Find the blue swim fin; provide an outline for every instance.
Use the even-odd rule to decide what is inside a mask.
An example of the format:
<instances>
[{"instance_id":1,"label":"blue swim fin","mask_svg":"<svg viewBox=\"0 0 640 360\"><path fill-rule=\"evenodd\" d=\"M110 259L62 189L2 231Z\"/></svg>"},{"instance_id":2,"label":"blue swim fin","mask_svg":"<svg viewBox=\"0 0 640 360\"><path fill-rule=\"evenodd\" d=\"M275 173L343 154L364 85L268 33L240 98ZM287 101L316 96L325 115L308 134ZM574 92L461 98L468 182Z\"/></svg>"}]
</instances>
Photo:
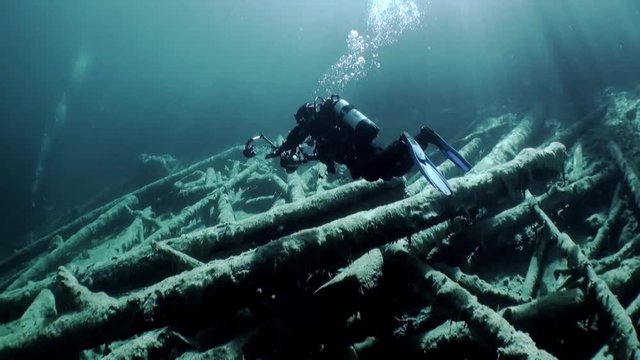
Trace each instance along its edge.
<instances>
[{"instance_id":1,"label":"blue swim fin","mask_svg":"<svg viewBox=\"0 0 640 360\"><path fill-rule=\"evenodd\" d=\"M463 156L459 154L457 150L447 143L441 136L431 129L425 126L421 130L421 136L425 136L428 142L435 144L443 154L457 166L465 172L469 172L472 166Z\"/></svg>"},{"instance_id":2,"label":"blue swim fin","mask_svg":"<svg viewBox=\"0 0 640 360\"><path fill-rule=\"evenodd\" d=\"M452 147L447 143L443 141L440 145L439 148L441 152L457 166L465 172L469 172L472 167L470 163Z\"/></svg>"},{"instance_id":3,"label":"blue swim fin","mask_svg":"<svg viewBox=\"0 0 640 360\"><path fill-rule=\"evenodd\" d=\"M448 196L452 195L452 191L446 179L426 155L418 143L408 134L408 133L404 132L401 137L401 141L407 145L412 158L421 173L432 185L444 194Z\"/></svg>"}]
</instances>

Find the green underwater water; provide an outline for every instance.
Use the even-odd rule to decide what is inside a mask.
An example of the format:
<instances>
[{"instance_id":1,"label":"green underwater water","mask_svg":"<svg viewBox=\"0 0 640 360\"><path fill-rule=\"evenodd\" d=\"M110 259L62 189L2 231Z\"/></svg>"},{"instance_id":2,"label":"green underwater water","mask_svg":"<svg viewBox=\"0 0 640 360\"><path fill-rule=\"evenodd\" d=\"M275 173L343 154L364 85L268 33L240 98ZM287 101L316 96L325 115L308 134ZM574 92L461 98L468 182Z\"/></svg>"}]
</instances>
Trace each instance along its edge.
<instances>
[{"instance_id":1,"label":"green underwater water","mask_svg":"<svg viewBox=\"0 0 640 360\"><path fill-rule=\"evenodd\" d=\"M640 2L629 0L504 1L500 0L224 1L59 1L6 2L0 5L0 113L0 217L0 358L38 357L38 343L55 358L319 358L494 358L498 356L580 359L611 350L619 357L634 353L639 312L638 196L633 176L638 166L640 119ZM290 175L263 154L248 160L239 151L249 137L262 133L279 143L296 122L292 116L301 104L338 93L380 126L379 141L390 144L404 131L416 135L423 124L433 128L463 153L475 167L466 177L447 160L440 168L455 190L452 198L441 197L414 169L404 178L379 183L353 182L343 165L333 177L322 164L305 164ZM428 155L438 164L446 158L429 148Z\"/></svg>"},{"instance_id":2,"label":"green underwater water","mask_svg":"<svg viewBox=\"0 0 640 360\"><path fill-rule=\"evenodd\" d=\"M479 112L504 107L518 111L542 104L569 113L584 114L595 93L609 86L632 87L637 83L640 31L636 25L639 5L634 1L395 1L264 1L202 1L184 2L137 2L29 1L2 3L2 43L3 97L0 101L3 168L12 168L13 175L3 180L3 232L12 244L51 212L69 211L105 187L124 182L134 171L139 153L168 154L191 161L241 142L255 132L284 135L293 122L291 115L298 106L317 95L342 94L382 127L381 139L391 141L403 130L412 130L426 122L447 135L457 135ZM50 143L38 191L32 190L46 133ZM56 112L65 93L66 116L64 122L55 122Z\"/></svg>"}]
</instances>

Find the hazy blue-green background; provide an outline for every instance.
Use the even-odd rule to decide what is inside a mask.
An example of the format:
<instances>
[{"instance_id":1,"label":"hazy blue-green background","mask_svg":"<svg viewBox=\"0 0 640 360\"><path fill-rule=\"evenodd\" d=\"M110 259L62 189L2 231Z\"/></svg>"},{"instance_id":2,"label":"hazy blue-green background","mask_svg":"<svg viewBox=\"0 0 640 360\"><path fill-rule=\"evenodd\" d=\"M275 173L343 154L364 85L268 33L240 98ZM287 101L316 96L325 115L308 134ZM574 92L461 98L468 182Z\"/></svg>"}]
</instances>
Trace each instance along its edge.
<instances>
[{"instance_id":1,"label":"hazy blue-green background","mask_svg":"<svg viewBox=\"0 0 640 360\"><path fill-rule=\"evenodd\" d=\"M250 0L171 1L7 0L0 3L0 147L0 252L15 246L22 236L50 210L59 211L77 204L109 185L122 183L133 176L136 156L141 153L170 153L187 163L244 141L252 133L283 134L293 125L292 113L319 90L318 81L347 50L346 39L352 29L366 36L369 1L341 0ZM372 69L366 78L349 83L340 93L382 126L384 140L390 140L405 128L413 132L425 121L450 137L472 120L479 109L503 106L520 111L541 103L552 107L567 106L576 114L589 110L593 94L607 86L632 87L640 83L640 2L636 0L415 0L422 14L420 27L402 33L395 44L379 49L381 69ZM34 212L30 189L45 127L63 93L67 93L68 120L54 136L37 200L40 205ZM73 65L81 55L89 61L83 78L73 80Z\"/></svg>"}]
</instances>

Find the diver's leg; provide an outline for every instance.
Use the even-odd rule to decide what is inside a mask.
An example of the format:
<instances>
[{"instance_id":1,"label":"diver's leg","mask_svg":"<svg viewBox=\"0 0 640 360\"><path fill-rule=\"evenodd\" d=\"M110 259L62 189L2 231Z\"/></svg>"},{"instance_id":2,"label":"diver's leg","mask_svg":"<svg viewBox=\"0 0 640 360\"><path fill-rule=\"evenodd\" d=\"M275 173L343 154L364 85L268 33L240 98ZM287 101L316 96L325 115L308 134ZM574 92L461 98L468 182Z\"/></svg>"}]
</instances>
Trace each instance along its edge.
<instances>
[{"instance_id":1,"label":"diver's leg","mask_svg":"<svg viewBox=\"0 0 640 360\"><path fill-rule=\"evenodd\" d=\"M403 144L400 140L396 140L380 152L375 162L381 179L388 180L394 177L400 177L405 175L411 168L413 164L408 150L405 144Z\"/></svg>"},{"instance_id":2,"label":"diver's leg","mask_svg":"<svg viewBox=\"0 0 640 360\"><path fill-rule=\"evenodd\" d=\"M356 143L352 149L356 153L345 156L343 161L350 171L351 177L355 180L359 178L369 181L375 181L379 179L375 171L376 169L370 166L371 158L375 156L376 149L372 147L371 143L367 144L361 143Z\"/></svg>"},{"instance_id":3,"label":"diver's leg","mask_svg":"<svg viewBox=\"0 0 640 360\"><path fill-rule=\"evenodd\" d=\"M348 164L349 168L363 178L368 181L375 181L379 179L388 180L394 177L402 176L408 172L412 165L411 159L405 146L400 141L396 141L390 145L383 149L376 141L364 145L356 146L356 153L355 160L352 164Z\"/></svg>"},{"instance_id":4,"label":"diver's leg","mask_svg":"<svg viewBox=\"0 0 640 360\"><path fill-rule=\"evenodd\" d=\"M414 138L419 145L424 149L430 144L439 145L437 144L444 140L433 130L427 126L423 126L418 134Z\"/></svg>"}]
</instances>

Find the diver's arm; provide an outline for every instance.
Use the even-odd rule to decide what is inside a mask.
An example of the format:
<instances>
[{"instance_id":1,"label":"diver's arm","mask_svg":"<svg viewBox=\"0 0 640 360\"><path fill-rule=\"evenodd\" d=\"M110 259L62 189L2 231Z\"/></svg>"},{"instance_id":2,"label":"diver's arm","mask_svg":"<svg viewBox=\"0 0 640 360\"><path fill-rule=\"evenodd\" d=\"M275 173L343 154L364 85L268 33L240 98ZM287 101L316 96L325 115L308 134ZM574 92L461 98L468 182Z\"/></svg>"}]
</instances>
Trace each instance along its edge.
<instances>
[{"instance_id":1,"label":"diver's arm","mask_svg":"<svg viewBox=\"0 0 640 360\"><path fill-rule=\"evenodd\" d=\"M277 157L284 152L296 149L304 140L308 137L309 133L308 127L304 124L299 124L290 131L284 143L275 150L274 153Z\"/></svg>"}]
</instances>

